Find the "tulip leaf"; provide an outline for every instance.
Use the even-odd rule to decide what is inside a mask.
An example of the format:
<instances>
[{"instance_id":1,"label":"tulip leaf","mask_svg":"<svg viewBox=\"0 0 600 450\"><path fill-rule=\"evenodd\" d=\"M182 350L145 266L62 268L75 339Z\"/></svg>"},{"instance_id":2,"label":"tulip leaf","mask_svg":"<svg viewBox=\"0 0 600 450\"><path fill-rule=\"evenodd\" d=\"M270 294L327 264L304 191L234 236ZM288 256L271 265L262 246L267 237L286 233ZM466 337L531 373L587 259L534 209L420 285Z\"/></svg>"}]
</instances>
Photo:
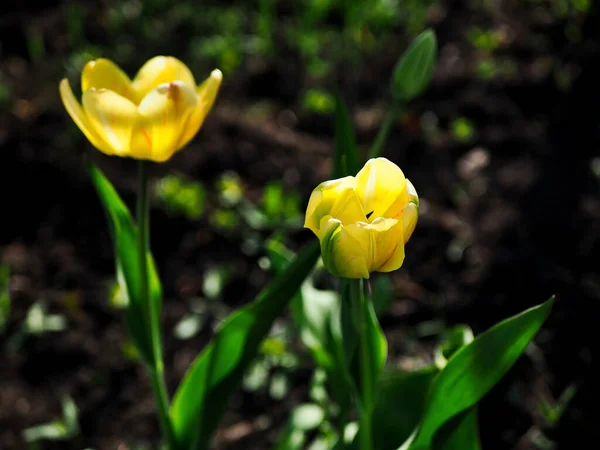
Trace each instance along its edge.
<instances>
[{"instance_id":1,"label":"tulip leaf","mask_svg":"<svg viewBox=\"0 0 600 450\"><path fill-rule=\"evenodd\" d=\"M304 345L309 349L316 364L326 372L334 396L338 404L343 410L350 407L351 400L349 386L350 379L346 363L339 357L344 354L341 342L341 333L338 333L341 309L340 295L336 291L317 289L315 285L315 272L304 281L300 290L291 302L292 315L295 323L299 330L300 337ZM292 260L292 254L282 243L276 240L272 240L266 246L276 274L283 272Z\"/></svg>"},{"instance_id":2,"label":"tulip leaf","mask_svg":"<svg viewBox=\"0 0 600 450\"><path fill-rule=\"evenodd\" d=\"M121 199L114 187L97 166L88 161L88 168L94 185L103 207L108 217L115 250L116 269L119 286L127 299L126 320L131 337L143 360L148 363L154 365L155 360L152 337L153 329L151 316L159 317L162 297L162 291L160 282L151 253L147 254L148 299L142 298L141 278L137 237L138 232L137 227L127 207Z\"/></svg>"},{"instance_id":3,"label":"tulip leaf","mask_svg":"<svg viewBox=\"0 0 600 450\"><path fill-rule=\"evenodd\" d=\"M400 58L394 69L391 82L391 89L394 97L401 102L407 102L416 97L424 91L430 83L433 74L437 56L437 41L436 36L433 30L428 29L421 33L413 42Z\"/></svg>"},{"instance_id":4,"label":"tulip leaf","mask_svg":"<svg viewBox=\"0 0 600 450\"><path fill-rule=\"evenodd\" d=\"M440 371L435 365L429 365L410 372L404 370L394 369L387 369L382 376L379 386L379 393L377 403L372 418L374 448L381 450L396 450L400 444L408 439L418 425L424 411L429 390L433 381ZM476 406L448 421L436 436L434 450L480 450L476 412ZM358 450L358 439L355 438L351 446L353 450Z\"/></svg>"},{"instance_id":5,"label":"tulip leaf","mask_svg":"<svg viewBox=\"0 0 600 450\"><path fill-rule=\"evenodd\" d=\"M427 396L431 383L439 372L438 368L432 365L411 372L395 369L387 369L382 376L380 384L377 402L372 416L374 444L375 448L383 450L395 450L408 438L419 423L423 413Z\"/></svg>"},{"instance_id":6,"label":"tulip leaf","mask_svg":"<svg viewBox=\"0 0 600 450\"><path fill-rule=\"evenodd\" d=\"M371 415L375 406L379 388L379 382L387 357L387 341L376 316L373 303L364 291L364 279L347 279L341 288L342 300L339 322L332 330L336 335L341 335L338 339L339 357L341 364L347 368L361 411L361 415Z\"/></svg>"},{"instance_id":7,"label":"tulip leaf","mask_svg":"<svg viewBox=\"0 0 600 450\"><path fill-rule=\"evenodd\" d=\"M481 450L477 413L477 407L475 406L452 418L439 430L434 439L433 450Z\"/></svg>"},{"instance_id":8,"label":"tulip leaf","mask_svg":"<svg viewBox=\"0 0 600 450\"><path fill-rule=\"evenodd\" d=\"M451 419L473 407L494 386L516 361L536 334L550 313L554 299L552 298L546 302L505 320L497 324L457 351L451 356L445 367L433 381L421 422L415 434L404 443L401 449L420 450L427 450L431 449L437 432Z\"/></svg>"},{"instance_id":9,"label":"tulip leaf","mask_svg":"<svg viewBox=\"0 0 600 450\"><path fill-rule=\"evenodd\" d=\"M351 118L343 99L339 93L335 96L335 143L334 164L332 178L339 178L347 176L355 176L362 166L361 161L356 140L354 129Z\"/></svg>"},{"instance_id":10,"label":"tulip leaf","mask_svg":"<svg viewBox=\"0 0 600 450\"><path fill-rule=\"evenodd\" d=\"M369 362L369 377L371 384L371 393L367 395L363 392L362 399L363 405L368 411L372 411L375 405L380 378L387 358L387 341L375 313L372 301L369 298L363 305L364 320L362 333L364 333L364 337L358 342L356 350L358 354L367 355ZM360 361L360 356L356 359Z\"/></svg>"},{"instance_id":11,"label":"tulip leaf","mask_svg":"<svg viewBox=\"0 0 600 450\"><path fill-rule=\"evenodd\" d=\"M275 319L280 316L313 268L321 250L317 241L306 247L286 270L277 276L257 297L253 303L231 314L225 321L212 340L191 365L178 388L171 406L171 415L178 448L190 450L208 449L210 440L234 392L243 379L244 373L256 355L260 345L267 335Z\"/></svg>"}]
</instances>

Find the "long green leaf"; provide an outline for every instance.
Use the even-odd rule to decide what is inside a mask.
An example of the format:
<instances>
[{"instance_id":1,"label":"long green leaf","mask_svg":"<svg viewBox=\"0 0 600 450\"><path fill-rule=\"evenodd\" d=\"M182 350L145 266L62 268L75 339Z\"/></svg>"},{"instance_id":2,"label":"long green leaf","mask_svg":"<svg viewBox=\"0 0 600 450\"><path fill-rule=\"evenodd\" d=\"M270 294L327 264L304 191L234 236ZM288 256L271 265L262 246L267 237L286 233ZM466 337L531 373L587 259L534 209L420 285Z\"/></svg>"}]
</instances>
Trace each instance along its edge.
<instances>
[{"instance_id":1,"label":"long green leaf","mask_svg":"<svg viewBox=\"0 0 600 450\"><path fill-rule=\"evenodd\" d=\"M181 449L192 449L196 450L208 448L210 440L235 390L241 382L243 374L257 353L259 346L266 336L275 320L283 311L313 268L320 252L319 242L314 242L305 248L288 268L274 279L258 296L253 303L235 312L228 317L212 341L194 361L177 389L171 408L171 414L175 435Z\"/></svg>"},{"instance_id":2,"label":"long green leaf","mask_svg":"<svg viewBox=\"0 0 600 450\"><path fill-rule=\"evenodd\" d=\"M380 450L396 450L400 444L408 439L418 425L426 405L427 396L433 381L440 371L434 364L411 372L395 369L388 369L382 377L377 405L373 414L373 434L376 448ZM436 436L434 450L481 450L479 441L476 406L448 421ZM354 440L352 449L357 449L358 440Z\"/></svg>"},{"instance_id":3,"label":"long green leaf","mask_svg":"<svg viewBox=\"0 0 600 450\"><path fill-rule=\"evenodd\" d=\"M499 323L479 336L473 341L456 352L449 360L445 368L435 379L428 397L424 415L417 433L403 445L401 449L420 450L427 450L431 448L436 433L449 420L477 404L486 393L494 386L516 361L536 334L550 313L553 302L552 298L545 303L529 309L520 314Z\"/></svg>"},{"instance_id":4,"label":"long green leaf","mask_svg":"<svg viewBox=\"0 0 600 450\"><path fill-rule=\"evenodd\" d=\"M120 287L127 298L126 319L132 340L144 361L150 364L154 364L154 353L152 345L150 314L150 308L155 308L156 317L159 317L162 297L162 291L160 282L152 256L148 253L149 299L143 299L141 293L141 284L137 242L137 228L128 209L110 182L96 165L88 161L90 175L104 209L107 214L114 243L117 277Z\"/></svg>"},{"instance_id":5,"label":"long green leaf","mask_svg":"<svg viewBox=\"0 0 600 450\"><path fill-rule=\"evenodd\" d=\"M335 98L335 143L334 164L332 178L338 178L351 175L354 176L361 169L361 158L358 151L354 130L350 116L344 101L338 93Z\"/></svg>"},{"instance_id":6,"label":"long green leaf","mask_svg":"<svg viewBox=\"0 0 600 450\"><path fill-rule=\"evenodd\" d=\"M448 421L435 436L433 446L434 450L481 450L481 445L479 435L477 412L477 407L475 406L456 416Z\"/></svg>"},{"instance_id":7,"label":"long green leaf","mask_svg":"<svg viewBox=\"0 0 600 450\"><path fill-rule=\"evenodd\" d=\"M432 365L410 372L403 371L396 369L388 369L382 376L378 398L373 415L373 432L375 448L383 450L391 450L396 449L408 438L419 423L423 413L428 392L431 384L438 372L438 368Z\"/></svg>"}]
</instances>

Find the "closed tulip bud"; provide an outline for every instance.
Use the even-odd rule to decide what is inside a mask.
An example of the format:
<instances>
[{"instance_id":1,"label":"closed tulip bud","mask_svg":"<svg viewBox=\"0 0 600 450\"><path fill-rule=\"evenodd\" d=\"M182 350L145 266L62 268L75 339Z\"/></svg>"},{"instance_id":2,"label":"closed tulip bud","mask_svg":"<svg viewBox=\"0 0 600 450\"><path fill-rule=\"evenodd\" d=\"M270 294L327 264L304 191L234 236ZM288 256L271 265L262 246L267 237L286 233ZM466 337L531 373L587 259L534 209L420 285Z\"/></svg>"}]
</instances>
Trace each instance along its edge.
<instances>
[{"instance_id":1,"label":"closed tulip bud","mask_svg":"<svg viewBox=\"0 0 600 450\"><path fill-rule=\"evenodd\" d=\"M145 63L132 81L118 66L106 58L89 61L83 70L81 78L82 104L77 101L67 79L63 79L60 84L60 95L68 113L90 142L105 154L159 162L164 162L191 140L198 131L214 102L223 76L219 70L214 70L208 78L198 87L190 70L180 61L172 57L158 56Z\"/></svg>"},{"instance_id":2,"label":"closed tulip bud","mask_svg":"<svg viewBox=\"0 0 600 450\"><path fill-rule=\"evenodd\" d=\"M334 275L349 278L369 278L371 272L389 272L401 268L405 255L404 248L415 228L418 217L418 196L411 182L406 178L399 167L385 158L376 158L368 161L355 177L350 176L325 182L316 187L311 195L306 212L305 227L311 229L320 240L322 258L326 268Z\"/></svg>"}]
</instances>

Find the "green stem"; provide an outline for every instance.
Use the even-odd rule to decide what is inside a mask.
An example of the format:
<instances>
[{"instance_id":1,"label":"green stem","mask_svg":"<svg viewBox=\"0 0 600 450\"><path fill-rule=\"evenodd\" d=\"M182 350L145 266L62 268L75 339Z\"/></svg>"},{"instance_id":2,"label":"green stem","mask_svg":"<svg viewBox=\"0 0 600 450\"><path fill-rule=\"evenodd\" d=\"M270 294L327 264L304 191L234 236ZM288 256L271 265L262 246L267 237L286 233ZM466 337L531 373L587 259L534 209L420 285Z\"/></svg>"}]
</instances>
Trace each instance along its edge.
<instances>
[{"instance_id":1,"label":"green stem","mask_svg":"<svg viewBox=\"0 0 600 450\"><path fill-rule=\"evenodd\" d=\"M154 394L163 436L167 444L167 450L176 450L177 445L169 413L169 400L164 378L164 371L154 368L149 368L149 373Z\"/></svg>"},{"instance_id":2,"label":"green stem","mask_svg":"<svg viewBox=\"0 0 600 450\"><path fill-rule=\"evenodd\" d=\"M359 432L360 450L373 450L372 423L372 412L374 403L373 392L373 374L371 370L373 366L371 359L372 355L369 352L367 323L369 311L369 299L365 293L365 283L363 279L359 279L353 285L355 291L354 300L354 308L355 325L359 333L360 394L361 398L359 402Z\"/></svg>"},{"instance_id":3,"label":"green stem","mask_svg":"<svg viewBox=\"0 0 600 450\"><path fill-rule=\"evenodd\" d=\"M392 127L402 111L402 105L397 101L395 101L389 109L374 141L369 152L368 159L375 158L380 156L391 131Z\"/></svg>"},{"instance_id":4,"label":"green stem","mask_svg":"<svg viewBox=\"0 0 600 450\"><path fill-rule=\"evenodd\" d=\"M148 265L149 243L150 230L149 221L148 161L139 160L138 185L137 213L138 231L138 252L140 272L141 296L144 307L144 314L152 345L153 353L153 364L146 364L150 377L163 436L167 443L168 450L176 450L176 443L169 412L169 399L164 378L164 368L160 338L159 318L156 313L157 309L150 304L152 300L149 295Z\"/></svg>"}]
</instances>

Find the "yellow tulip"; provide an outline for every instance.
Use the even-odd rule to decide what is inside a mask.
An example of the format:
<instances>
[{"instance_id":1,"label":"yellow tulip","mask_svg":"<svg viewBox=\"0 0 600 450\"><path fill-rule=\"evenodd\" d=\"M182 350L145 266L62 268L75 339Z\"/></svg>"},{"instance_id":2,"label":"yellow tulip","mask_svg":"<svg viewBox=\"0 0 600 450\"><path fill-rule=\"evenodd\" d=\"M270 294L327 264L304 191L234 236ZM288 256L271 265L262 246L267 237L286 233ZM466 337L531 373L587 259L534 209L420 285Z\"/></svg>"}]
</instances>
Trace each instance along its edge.
<instances>
[{"instance_id":1,"label":"yellow tulip","mask_svg":"<svg viewBox=\"0 0 600 450\"><path fill-rule=\"evenodd\" d=\"M326 268L334 275L349 278L369 278L371 272L389 272L401 268L405 255L404 248L415 228L418 218L419 200L414 186L404 175L399 167L385 158L375 158L369 160L355 177L350 176L322 183L313 190L307 208L304 226L312 230L320 241L322 258Z\"/></svg>"},{"instance_id":2,"label":"yellow tulip","mask_svg":"<svg viewBox=\"0 0 600 450\"><path fill-rule=\"evenodd\" d=\"M60 84L60 95L68 113L90 142L99 150L106 154L160 162L166 161L193 138L200 128L215 100L222 78L221 72L217 69L198 87L188 67L174 57L157 56L146 62L132 80L116 65L108 59L99 59L88 62L82 72L81 80L82 102L77 101L67 79L63 79Z\"/></svg>"}]
</instances>

